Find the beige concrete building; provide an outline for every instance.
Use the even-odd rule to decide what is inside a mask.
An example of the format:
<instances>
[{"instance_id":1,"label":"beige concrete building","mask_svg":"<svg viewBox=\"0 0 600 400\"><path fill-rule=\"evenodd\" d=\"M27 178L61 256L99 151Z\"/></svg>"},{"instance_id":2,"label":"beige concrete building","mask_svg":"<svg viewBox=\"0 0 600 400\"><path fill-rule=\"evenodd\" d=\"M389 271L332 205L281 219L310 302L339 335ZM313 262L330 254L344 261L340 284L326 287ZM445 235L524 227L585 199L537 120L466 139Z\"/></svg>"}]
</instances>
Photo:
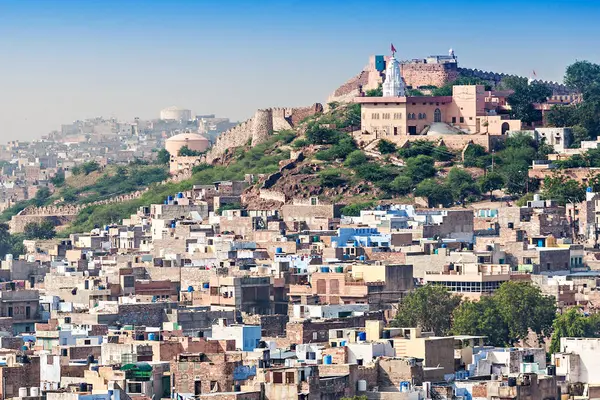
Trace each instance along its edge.
<instances>
[{"instance_id":1,"label":"beige concrete building","mask_svg":"<svg viewBox=\"0 0 600 400\"><path fill-rule=\"evenodd\" d=\"M354 100L362 105L361 128L361 140L366 142L381 138L386 139L401 145L410 140L421 139L443 139L449 147L455 147L452 143L457 142L466 144L469 140L488 148L494 139L489 136L500 136L509 131L521 129L521 121L504 119L497 115L486 115L485 108L485 96L484 85L470 85L468 86L453 86L453 96L385 97L359 97Z\"/></svg>"}]
</instances>

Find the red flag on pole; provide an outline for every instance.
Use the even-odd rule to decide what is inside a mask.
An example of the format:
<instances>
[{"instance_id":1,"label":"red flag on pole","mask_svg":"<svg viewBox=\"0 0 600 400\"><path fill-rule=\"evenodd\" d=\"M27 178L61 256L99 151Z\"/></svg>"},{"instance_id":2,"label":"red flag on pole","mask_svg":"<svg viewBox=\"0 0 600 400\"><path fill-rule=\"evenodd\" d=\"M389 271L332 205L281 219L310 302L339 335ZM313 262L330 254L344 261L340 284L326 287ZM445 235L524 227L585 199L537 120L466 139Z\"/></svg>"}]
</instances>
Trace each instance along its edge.
<instances>
[{"instance_id":1,"label":"red flag on pole","mask_svg":"<svg viewBox=\"0 0 600 400\"><path fill-rule=\"evenodd\" d=\"M391 44L391 52L394 53L396 52L396 50L393 44Z\"/></svg>"}]
</instances>

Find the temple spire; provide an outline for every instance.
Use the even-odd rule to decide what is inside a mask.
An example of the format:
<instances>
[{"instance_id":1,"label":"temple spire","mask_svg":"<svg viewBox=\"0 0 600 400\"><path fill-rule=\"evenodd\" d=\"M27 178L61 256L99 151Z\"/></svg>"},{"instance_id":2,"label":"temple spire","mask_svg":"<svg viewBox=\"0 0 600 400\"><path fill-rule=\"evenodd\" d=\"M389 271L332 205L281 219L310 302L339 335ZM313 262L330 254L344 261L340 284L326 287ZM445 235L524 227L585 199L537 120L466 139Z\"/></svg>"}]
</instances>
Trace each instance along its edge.
<instances>
[{"instance_id":1,"label":"temple spire","mask_svg":"<svg viewBox=\"0 0 600 400\"><path fill-rule=\"evenodd\" d=\"M385 80L383 83L383 97L402 97L406 96L406 87L404 82L401 76L399 64L395 57L396 50L392 43L391 47L392 53L390 60L389 58L388 64L386 69Z\"/></svg>"}]
</instances>

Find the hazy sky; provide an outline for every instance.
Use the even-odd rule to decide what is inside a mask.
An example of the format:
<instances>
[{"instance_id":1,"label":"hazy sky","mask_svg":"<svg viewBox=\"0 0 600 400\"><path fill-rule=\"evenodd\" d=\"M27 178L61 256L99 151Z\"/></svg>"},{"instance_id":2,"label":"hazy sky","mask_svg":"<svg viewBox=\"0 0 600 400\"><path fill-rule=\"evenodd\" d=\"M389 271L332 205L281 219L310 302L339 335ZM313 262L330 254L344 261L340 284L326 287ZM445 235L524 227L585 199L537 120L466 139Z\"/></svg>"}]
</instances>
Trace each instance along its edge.
<instances>
[{"instance_id":1,"label":"hazy sky","mask_svg":"<svg viewBox=\"0 0 600 400\"><path fill-rule=\"evenodd\" d=\"M212 113L238 120L246 119L259 107L308 105L325 99L333 90L361 70L371 54L387 54L392 41L401 58L418 58L433 54L446 54L450 47L454 48L461 66L526 75L535 69L540 79L561 80L566 66L579 58L600 63L600 2L571 0L557 1L431 1L423 0L303 1L99 0L0 0L0 141L36 138L73 120L97 116L124 118L157 118L161 108L173 105L189 108L196 114Z\"/></svg>"}]
</instances>

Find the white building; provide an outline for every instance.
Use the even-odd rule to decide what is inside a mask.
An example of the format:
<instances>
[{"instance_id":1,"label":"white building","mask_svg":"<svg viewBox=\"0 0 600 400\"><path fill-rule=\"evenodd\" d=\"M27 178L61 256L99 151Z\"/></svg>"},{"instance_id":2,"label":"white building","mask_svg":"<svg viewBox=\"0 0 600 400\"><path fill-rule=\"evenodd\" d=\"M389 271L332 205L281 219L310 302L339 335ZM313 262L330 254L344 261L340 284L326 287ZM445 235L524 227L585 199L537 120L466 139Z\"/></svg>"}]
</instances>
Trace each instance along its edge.
<instances>
[{"instance_id":1,"label":"white building","mask_svg":"<svg viewBox=\"0 0 600 400\"><path fill-rule=\"evenodd\" d=\"M191 114L191 110L181 108L173 106L164 109L160 111L160 119L163 120L186 121L192 120Z\"/></svg>"},{"instance_id":2,"label":"white building","mask_svg":"<svg viewBox=\"0 0 600 400\"><path fill-rule=\"evenodd\" d=\"M567 382L572 383L600 384L600 338L567 338L563 337L560 341L560 353L556 353L552 355L552 362L556 367L556 372L557 376L563 376Z\"/></svg>"}]
</instances>

